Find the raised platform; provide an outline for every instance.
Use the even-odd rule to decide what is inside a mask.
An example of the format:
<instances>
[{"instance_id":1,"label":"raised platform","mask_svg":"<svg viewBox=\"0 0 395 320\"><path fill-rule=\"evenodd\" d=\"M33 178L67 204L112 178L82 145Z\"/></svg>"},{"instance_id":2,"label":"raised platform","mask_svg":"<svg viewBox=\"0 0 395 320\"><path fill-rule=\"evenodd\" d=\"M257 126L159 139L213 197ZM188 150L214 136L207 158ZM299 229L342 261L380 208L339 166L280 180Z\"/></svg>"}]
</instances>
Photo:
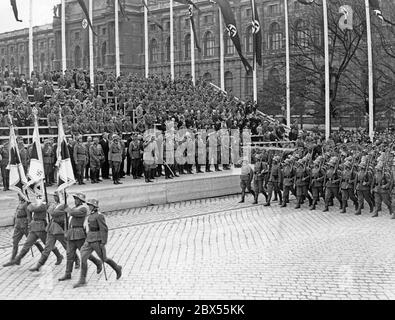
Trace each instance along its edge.
<instances>
[{"instance_id":1,"label":"raised platform","mask_svg":"<svg viewBox=\"0 0 395 320\"><path fill-rule=\"evenodd\" d=\"M163 177L155 179L154 183L145 183L144 179L134 180L128 176L124 179L121 179L122 185L114 185L111 180L105 180L99 184L92 184L89 182L84 186L74 185L68 191L70 204L74 204L72 196L73 193L81 192L85 194L87 199L92 198L99 200L100 210L103 212L161 204L236 194L240 192L239 181L240 169L235 168L227 171L198 174L187 174L171 180L167 180ZM13 224L13 216L18 202L16 193L12 191L4 192L0 190L0 226L8 226ZM49 195L55 191L56 187L49 187L48 191Z\"/></svg>"}]
</instances>

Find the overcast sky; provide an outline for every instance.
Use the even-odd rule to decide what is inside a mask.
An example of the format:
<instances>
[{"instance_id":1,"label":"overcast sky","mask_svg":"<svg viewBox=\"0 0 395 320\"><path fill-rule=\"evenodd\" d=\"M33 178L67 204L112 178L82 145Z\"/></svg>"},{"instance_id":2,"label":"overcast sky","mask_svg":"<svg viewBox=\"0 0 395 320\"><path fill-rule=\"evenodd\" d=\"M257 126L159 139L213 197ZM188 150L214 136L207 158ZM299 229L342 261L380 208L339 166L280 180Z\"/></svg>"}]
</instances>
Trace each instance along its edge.
<instances>
[{"instance_id":1,"label":"overcast sky","mask_svg":"<svg viewBox=\"0 0 395 320\"><path fill-rule=\"evenodd\" d=\"M25 28L29 26L29 6L30 0L17 0L19 16L19 19L24 21L22 22L17 22L14 17L13 11L9 0L0 0L0 33L21 29ZM33 22L34 26L50 23L53 21L53 7L61 2L61 0L32 0L33 4Z\"/></svg>"}]
</instances>

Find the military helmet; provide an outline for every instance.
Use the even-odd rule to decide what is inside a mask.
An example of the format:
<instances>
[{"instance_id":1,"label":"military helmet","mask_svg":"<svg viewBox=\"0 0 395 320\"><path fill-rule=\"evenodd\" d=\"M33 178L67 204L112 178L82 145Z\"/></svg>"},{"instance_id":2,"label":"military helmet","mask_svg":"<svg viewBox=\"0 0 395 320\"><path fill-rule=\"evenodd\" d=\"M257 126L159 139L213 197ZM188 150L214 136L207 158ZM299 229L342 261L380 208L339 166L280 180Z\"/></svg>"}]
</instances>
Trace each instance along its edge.
<instances>
[{"instance_id":1,"label":"military helmet","mask_svg":"<svg viewBox=\"0 0 395 320\"><path fill-rule=\"evenodd\" d=\"M73 197L78 199L82 201L82 202L86 202L86 196L84 194L80 193L77 193L73 195Z\"/></svg>"},{"instance_id":2,"label":"military helmet","mask_svg":"<svg viewBox=\"0 0 395 320\"><path fill-rule=\"evenodd\" d=\"M86 204L89 205L94 206L96 208L100 207L99 206L99 201L95 199L90 199L86 201Z\"/></svg>"}]
</instances>

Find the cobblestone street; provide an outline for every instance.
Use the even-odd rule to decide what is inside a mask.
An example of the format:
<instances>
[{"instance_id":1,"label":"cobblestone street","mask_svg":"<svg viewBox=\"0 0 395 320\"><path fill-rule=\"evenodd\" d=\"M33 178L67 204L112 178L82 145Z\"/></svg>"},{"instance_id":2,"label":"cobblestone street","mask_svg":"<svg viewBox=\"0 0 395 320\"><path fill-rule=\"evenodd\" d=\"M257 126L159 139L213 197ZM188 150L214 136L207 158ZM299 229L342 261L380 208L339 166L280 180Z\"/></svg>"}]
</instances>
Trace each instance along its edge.
<instances>
[{"instance_id":1,"label":"cobblestone street","mask_svg":"<svg viewBox=\"0 0 395 320\"><path fill-rule=\"evenodd\" d=\"M116 281L114 273L107 264L108 282L102 273L97 276L95 268L89 262L88 286L72 290L72 285L78 280L79 270L74 270L72 280L68 282L57 282L64 272L65 259L60 267L54 265L55 257L51 255L45 267L38 274L27 271L38 261L39 252L34 248L34 257L27 255L19 266L0 269L0 299L199 299L395 299L395 277L393 270L395 255L392 245L395 241L395 220L390 220L386 209L374 220L365 208L361 216L355 216L353 208L349 208L347 214L340 214L337 201L326 214L322 212L322 199L317 211L309 211L306 203L300 210L295 210L293 200L287 208L281 208L275 201L271 207L253 206L249 195L245 204L238 204L239 197L232 196L119 211L105 215L110 228L107 250L110 257L123 266L123 277ZM0 265L10 260L12 228L2 228L0 232Z\"/></svg>"}]
</instances>

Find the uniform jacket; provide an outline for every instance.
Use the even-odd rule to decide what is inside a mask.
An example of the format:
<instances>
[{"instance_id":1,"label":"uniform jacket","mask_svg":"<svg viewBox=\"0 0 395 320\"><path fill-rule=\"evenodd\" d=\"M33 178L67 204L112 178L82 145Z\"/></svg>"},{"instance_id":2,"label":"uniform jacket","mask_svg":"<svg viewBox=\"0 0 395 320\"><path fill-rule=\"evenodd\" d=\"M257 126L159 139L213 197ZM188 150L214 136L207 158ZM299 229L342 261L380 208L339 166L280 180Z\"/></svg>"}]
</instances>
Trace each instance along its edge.
<instances>
[{"instance_id":1,"label":"uniform jacket","mask_svg":"<svg viewBox=\"0 0 395 320\"><path fill-rule=\"evenodd\" d=\"M56 235L60 234L64 234L65 221L66 213L65 209L68 207L64 204L52 203L47 210L52 219L51 220L47 228L48 235L49 234Z\"/></svg>"},{"instance_id":2,"label":"uniform jacket","mask_svg":"<svg viewBox=\"0 0 395 320\"><path fill-rule=\"evenodd\" d=\"M93 242L100 241L103 245L107 243L108 237L108 228L103 215L98 213L99 212L96 212L89 215L88 220L89 231L88 232L86 241L89 242Z\"/></svg>"},{"instance_id":3,"label":"uniform jacket","mask_svg":"<svg viewBox=\"0 0 395 320\"><path fill-rule=\"evenodd\" d=\"M87 151L85 147L82 143L76 143L73 150L74 160L76 162L87 162L88 158Z\"/></svg>"},{"instance_id":4,"label":"uniform jacket","mask_svg":"<svg viewBox=\"0 0 395 320\"><path fill-rule=\"evenodd\" d=\"M123 157L124 153L123 143L118 143L112 142L109 147L108 158L109 161L120 162L121 162Z\"/></svg>"},{"instance_id":5,"label":"uniform jacket","mask_svg":"<svg viewBox=\"0 0 395 320\"><path fill-rule=\"evenodd\" d=\"M356 189L360 191L366 191L370 190L373 180L372 174L368 171L367 173L364 168L363 170L358 171L358 172L356 175L357 185Z\"/></svg>"},{"instance_id":6,"label":"uniform jacket","mask_svg":"<svg viewBox=\"0 0 395 320\"><path fill-rule=\"evenodd\" d=\"M42 151L43 153L43 163L46 164L53 164L54 162L54 152L55 152L53 148L49 143L45 144Z\"/></svg>"},{"instance_id":7,"label":"uniform jacket","mask_svg":"<svg viewBox=\"0 0 395 320\"><path fill-rule=\"evenodd\" d=\"M253 177L253 171L249 164L242 166L241 171L240 177L241 181L246 181L251 182L251 181Z\"/></svg>"},{"instance_id":8,"label":"uniform jacket","mask_svg":"<svg viewBox=\"0 0 395 320\"><path fill-rule=\"evenodd\" d=\"M383 193L389 193L392 188L392 180L390 174L386 172L379 171L374 174L373 179L373 190L374 192Z\"/></svg>"},{"instance_id":9,"label":"uniform jacket","mask_svg":"<svg viewBox=\"0 0 395 320\"><path fill-rule=\"evenodd\" d=\"M86 238L86 234L84 228L83 229L85 219L87 215L88 211L87 207L83 205L71 209L69 213L70 219L70 227L67 232L65 237L69 240L79 240L84 239Z\"/></svg>"},{"instance_id":10,"label":"uniform jacket","mask_svg":"<svg viewBox=\"0 0 395 320\"><path fill-rule=\"evenodd\" d=\"M27 228L28 224L27 216L28 214L28 209L27 211L28 204L27 202L23 202L23 203L20 202L17 207L16 209L15 216L15 227L23 228L23 229Z\"/></svg>"},{"instance_id":11,"label":"uniform jacket","mask_svg":"<svg viewBox=\"0 0 395 320\"><path fill-rule=\"evenodd\" d=\"M27 215L28 221L30 225L30 230L33 232L40 232L45 231L47 223L46 221L47 205L43 203L43 204L38 205L34 204L29 204L27 208L28 213Z\"/></svg>"},{"instance_id":12,"label":"uniform jacket","mask_svg":"<svg viewBox=\"0 0 395 320\"><path fill-rule=\"evenodd\" d=\"M283 185L286 186L292 186L293 184L293 180L295 172L293 166L289 165L284 165L284 167L282 169Z\"/></svg>"},{"instance_id":13,"label":"uniform jacket","mask_svg":"<svg viewBox=\"0 0 395 320\"><path fill-rule=\"evenodd\" d=\"M132 160L139 159L141 158L141 147L139 142L137 141L131 141L129 145L128 151L129 155Z\"/></svg>"}]
</instances>

